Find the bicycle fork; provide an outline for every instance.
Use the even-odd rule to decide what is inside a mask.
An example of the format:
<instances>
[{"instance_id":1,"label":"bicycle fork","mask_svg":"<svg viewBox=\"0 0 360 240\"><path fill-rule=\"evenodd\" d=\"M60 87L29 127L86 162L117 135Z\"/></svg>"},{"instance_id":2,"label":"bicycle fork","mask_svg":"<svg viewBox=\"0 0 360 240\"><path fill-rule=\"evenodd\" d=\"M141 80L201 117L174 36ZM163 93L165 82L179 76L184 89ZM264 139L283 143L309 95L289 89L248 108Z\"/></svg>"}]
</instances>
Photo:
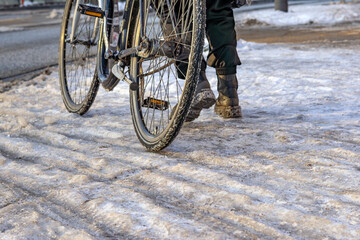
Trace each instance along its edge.
<instances>
[{"instance_id":1,"label":"bicycle fork","mask_svg":"<svg viewBox=\"0 0 360 240\"><path fill-rule=\"evenodd\" d=\"M99 9L95 6L91 5L87 5L83 3L83 0L78 0L76 2L72 25L70 36L68 39L69 43L74 43L75 41L82 42L81 39L77 39L76 33L77 33L78 28L81 14L87 15L89 16L96 17L95 19L94 26L89 45L93 44L97 35L99 27L99 19L104 18L104 12L102 7L103 3L101 0L99 3Z\"/></svg>"}]
</instances>

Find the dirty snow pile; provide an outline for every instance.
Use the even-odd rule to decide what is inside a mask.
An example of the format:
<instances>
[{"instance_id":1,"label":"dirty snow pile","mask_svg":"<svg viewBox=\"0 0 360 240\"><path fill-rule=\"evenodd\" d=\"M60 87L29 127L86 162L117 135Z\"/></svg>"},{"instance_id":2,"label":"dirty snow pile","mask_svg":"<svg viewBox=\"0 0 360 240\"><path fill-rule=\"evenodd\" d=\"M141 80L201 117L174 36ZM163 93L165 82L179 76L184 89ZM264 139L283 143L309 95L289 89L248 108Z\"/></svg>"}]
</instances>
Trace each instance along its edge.
<instances>
[{"instance_id":1,"label":"dirty snow pile","mask_svg":"<svg viewBox=\"0 0 360 240\"><path fill-rule=\"evenodd\" d=\"M236 22L243 24L257 23L257 24L277 26L284 26L306 24L331 25L343 22L347 22L360 21L360 4L353 3L328 5L330 3L325 3L321 4L295 5L289 6L289 12L274 11L271 7L271 9L260 10L248 12L243 12L236 16Z\"/></svg>"},{"instance_id":2,"label":"dirty snow pile","mask_svg":"<svg viewBox=\"0 0 360 240\"><path fill-rule=\"evenodd\" d=\"M359 48L346 49L321 47L313 48L308 45L270 45L241 42L237 46L244 63L238 71L240 99L244 115L242 119L224 120L215 115L212 108L203 112L199 119L185 125L172 145L160 153L148 153L139 143L133 130L128 103L127 84L121 83L113 92L107 93L101 89L93 106L84 117L67 113L63 106L58 85L58 73L43 75L0 94L0 239L135 239L139 238L160 239L255 239L259 238L296 239L357 239L360 235L360 72L358 64ZM216 85L215 71L208 67L207 73L214 90Z\"/></svg>"}]
</instances>

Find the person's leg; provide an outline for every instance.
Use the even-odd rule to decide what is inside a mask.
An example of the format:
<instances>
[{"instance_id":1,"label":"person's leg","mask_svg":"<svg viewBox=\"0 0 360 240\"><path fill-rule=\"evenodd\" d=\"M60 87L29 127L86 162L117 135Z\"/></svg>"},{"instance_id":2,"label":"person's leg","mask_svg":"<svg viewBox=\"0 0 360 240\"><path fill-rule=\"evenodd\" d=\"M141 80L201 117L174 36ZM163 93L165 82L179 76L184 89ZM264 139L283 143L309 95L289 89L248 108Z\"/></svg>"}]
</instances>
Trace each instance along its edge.
<instances>
[{"instance_id":1,"label":"person's leg","mask_svg":"<svg viewBox=\"0 0 360 240\"><path fill-rule=\"evenodd\" d=\"M208 65L215 68L218 78L218 88L219 96L216 101L215 108L215 113L226 118L241 117L241 110L238 99L237 90L238 85L236 77L236 67L241 64L241 63L236 50L236 33L234 29L235 24L230 0L207 0L206 21L206 32L210 47L209 54L207 60ZM198 88L197 87L194 101L190 108L188 116L186 120L191 121L197 118L203 108L212 106L215 102L215 98L210 88L210 85L206 78L204 63L199 78ZM203 90L207 94L200 95Z\"/></svg>"},{"instance_id":2,"label":"person's leg","mask_svg":"<svg viewBox=\"0 0 360 240\"><path fill-rule=\"evenodd\" d=\"M241 112L241 108L239 105L239 101L237 92L238 86L238 82L235 74L223 75L217 75L218 81L218 92L219 94L216 100L215 109L214 108L215 113L222 117L227 118L237 118L242 116Z\"/></svg>"},{"instance_id":3,"label":"person's leg","mask_svg":"<svg viewBox=\"0 0 360 240\"><path fill-rule=\"evenodd\" d=\"M197 87L195 91L194 98L185 121L188 122L192 121L200 116L200 111L204 108L209 108L214 105L216 100L205 74L207 63L204 58L202 58L201 67L201 71L199 75L198 83ZM176 39L176 31L173 27L172 19L168 17L169 7L166 2L161 2L158 0L152 0L149 5L154 9L158 16L160 21L160 25L162 29L163 36L166 40L170 41L175 40L179 41L179 39ZM188 55L180 53L180 56L177 56L177 60L175 64L178 79L185 79L187 71L188 65L187 60L188 62L189 57ZM181 20L181 14L188 11L187 8L190 7L186 5L191 3L185 1L185 6L183 4L183 0L172 1L173 6L173 10L175 14L178 21ZM190 45L192 36L191 34L192 24L187 31L180 31L183 32L188 32L187 35L182 35L180 41L182 41L188 45ZM182 26L182 25L178 23L178 26Z\"/></svg>"},{"instance_id":4,"label":"person's leg","mask_svg":"<svg viewBox=\"0 0 360 240\"><path fill-rule=\"evenodd\" d=\"M218 78L218 88L219 96L216 101L215 108L215 113L223 117L228 118L241 117L241 109L239 105L237 90L238 84L236 77L236 67L241 64L241 63L236 50L236 33L234 28L235 26L232 8L231 7L231 1L225 0L207 0L207 20L206 22L207 26L206 30L208 41L209 39L210 50L207 61L209 66L215 67Z\"/></svg>"},{"instance_id":5,"label":"person's leg","mask_svg":"<svg viewBox=\"0 0 360 240\"><path fill-rule=\"evenodd\" d=\"M236 38L235 25L233 13L231 6L231 1L227 0L207 0L206 4L207 8L206 28L206 32L210 47L210 50L207 61L208 61L208 65L215 68L217 74L222 75L226 75L235 74L237 65L240 65L241 63L237 53L236 48L237 43Z\"/></svg>"},{"instance_id":6,"label":"person's leg","mask_svg":"<svg viewBox=\"0 0 360 240\"><path fill-rule=\"evenodd\" d=\"M197 87L195 90L194 98L191 105L186 118L185 121L188 122L192 121L199 117L201 110L205 108L209 108L214 105L216 101L215 96L212 90L205 73L207 63L203 57L201 65L201 70L199 75ZM188 65L186 64L186 60L177 62L175 63L178 74L178 77L184 79L186 74ZM189 34L187 42L191 43L191 36Z\"/></svg>"},{"instance_id":7,"label":"person's leg","mask_svg":"<svg viewBox=\"0 0 360 240\"><path fill-rule=\"evenodd\" d=\"M214 105L216 101L215 96L207 79L205 72L206 67L206 63L205 60L202 60L201 69L199 76L197 87L195 91L194 98L185 121L188 122L192 121L199 117L200 115L201 110L205 108L209 108Z\"/></svg>"}]
</instances>

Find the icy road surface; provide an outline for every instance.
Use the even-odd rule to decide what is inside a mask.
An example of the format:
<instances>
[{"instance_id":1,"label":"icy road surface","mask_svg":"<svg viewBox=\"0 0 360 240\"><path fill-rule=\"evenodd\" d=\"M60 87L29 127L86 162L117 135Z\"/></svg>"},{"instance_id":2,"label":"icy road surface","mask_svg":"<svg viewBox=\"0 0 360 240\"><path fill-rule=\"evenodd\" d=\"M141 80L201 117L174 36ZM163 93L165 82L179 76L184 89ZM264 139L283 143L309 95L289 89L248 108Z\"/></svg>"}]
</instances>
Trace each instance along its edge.
<instances>
[{"instance_id":1,"label":"icy road surface","mask_svg":"<svg viewBox=\"0 0 360 240\"><path fill-rule=\"evenodd\" d=\"M57 72L53 72L50 76L43 75L0 94L0 239L135 239L139 238L186 239L360 239L360 90L359 47L340 48L328 47L314 48L306 45L254 44L239 41L239 51L244 63L238 72L240 97L244 118L227 121L216 116L212 109L204 111L199 119L192 123L185 124L180 134L170 147L159 153L148 153L138 142L131 123L126 84L122 83L113 92L107 93L101 89L93 108L83 117L67 113L63 106L59 90ZM212 86L216 88L215 71L209 68L207 72Z\"/></svg>"},{"instance_id":2,"label":"icy road surface","mask_svg":"<svg viewBox=\"0 0 360 240\"><path fill-rule=\"evenodd\" d=\"M212 109L204 111L199 119L192 123L185 124L180 134L170 147L159 153L146 152L138 142L131 123L126 84L122 83L110 94L101 89L92 109L83 117L67 113L63 106L58 85L58 72L53 72L50 76L42 75L0 94L0 240L28 239L222 239L360 239L360 90L359 45L343 44L341 48L336 46L320 47L316 45L254 44L240 41L238 46L243 65L238 69L239 92L244 118L227 121L216 116ZM208 68L207 74L214 89L216 88L215 70Z\"/></svg>"}]
</instances>

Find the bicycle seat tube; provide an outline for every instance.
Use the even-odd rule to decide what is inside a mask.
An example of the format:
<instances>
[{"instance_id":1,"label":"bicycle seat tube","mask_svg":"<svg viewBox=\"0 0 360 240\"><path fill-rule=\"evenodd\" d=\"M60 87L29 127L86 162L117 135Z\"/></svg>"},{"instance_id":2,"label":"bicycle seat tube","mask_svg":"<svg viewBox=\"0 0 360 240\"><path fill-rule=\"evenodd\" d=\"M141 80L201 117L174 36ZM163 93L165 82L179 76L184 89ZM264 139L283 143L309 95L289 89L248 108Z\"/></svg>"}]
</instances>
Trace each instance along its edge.
<instances>
[{"instance_id":1,"label":"bicycle seat tube","mask_svg":"<svg viewBox=\"0 0 360 240\"><path fill-rule=\"evenodd\" d=\"M83 0L77 0L76 3L74 14L73 20L72 23L72 27L70 37L70 42L71 44L74 40L74 36L77 31L77 28L79 24L80 16L80 12L78 11L79 5L83 3Z\"/></svg>"},{"instance_id":2,"label":"bicycle seat tube","mask_svg":"<svg viewBox=\"0 0 360 240\"><path fill-rule=\"evenodd\" d=\"M107 33L107 23L108 7L110 3L110 0L99 0L98 2L99 6L105 13L102 24L103 24L103 36L105 47L105 52L107 53L109 50L109 43Z\"/></svg>"}]
</instances>

